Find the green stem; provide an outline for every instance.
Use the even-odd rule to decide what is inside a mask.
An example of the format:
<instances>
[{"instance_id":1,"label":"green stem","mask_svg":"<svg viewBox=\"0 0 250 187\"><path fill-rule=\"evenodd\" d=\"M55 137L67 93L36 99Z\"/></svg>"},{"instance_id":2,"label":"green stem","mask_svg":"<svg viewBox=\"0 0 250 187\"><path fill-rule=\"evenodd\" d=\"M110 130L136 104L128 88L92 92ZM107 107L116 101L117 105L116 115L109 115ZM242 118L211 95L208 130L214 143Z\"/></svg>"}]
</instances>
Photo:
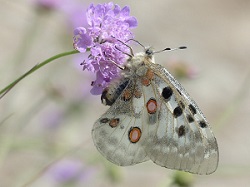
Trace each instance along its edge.
<instances>
[{"instance_id":1,"label":"green stem","mask_svg":"<svg viewBox=\"0 0 250 187\"><path fill-rule=\"evenodd\" d=\"M36 65L28 71L15 80L7 86L0 91L0 99L6 94L19 82L27 76L39 69L45 65L59 58L70 55L74 54L79 53L78 51L74 50L72 51L66 52L58 54L40 63Z\"/></svg>"}]
</instances>

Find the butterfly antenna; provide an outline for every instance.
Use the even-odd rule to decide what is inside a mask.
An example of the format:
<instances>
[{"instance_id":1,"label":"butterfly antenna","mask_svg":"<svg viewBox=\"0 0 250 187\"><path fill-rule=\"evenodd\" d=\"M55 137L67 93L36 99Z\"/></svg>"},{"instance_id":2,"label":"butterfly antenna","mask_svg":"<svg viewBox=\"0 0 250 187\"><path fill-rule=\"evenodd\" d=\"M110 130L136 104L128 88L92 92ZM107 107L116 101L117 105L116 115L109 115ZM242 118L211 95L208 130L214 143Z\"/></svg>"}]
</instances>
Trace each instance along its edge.
<instances>
[{"instance_id":1,"label":"butterfly antenna","mask_svg":"<svg viewBox=\"0 0 250 187\"><path fill-rule=\"evenodd\" d=\"M126 68L122 66L121 66L114 61L110 59L108 60L111 62L120 69L123 70Z\"/></svg>"},{"instance_id":2,"label":"butterfly antenna","mask_svg":"<svg viewBox=\"0 0 250 187\"><path fill-rule=\"evenodd\" d=\"M121 43L130 49L130 52L131 54L126 53L121 50L115 46L116 49L125 54L131 57L135 56L134 55L132 47L125 43L128 41L124 42L114 37L112 38L114 38Z\"/></svg>"},{"instance_id":3,"label":"butterfly antenna","mask_svg":"<svg viewBox=\"0 0 250 187\"><path fill-rule=\"evenodd\" d=\"M166 48L162 50L153 52L155 55L155 53L159 53L165 51L169 51L180 50L188 48L185 46L181 46L177 48Z\"/></svg>"},{"instance_id":4,"label":"butterfly antenna","mask_svg":"<svg viewBox=\"0 0 250 187\"><path fill-rule=\"evenodd\" d=\"M133 52L132 54L129 54L123 51L116 46L115 47L116 49L126 55L132 58L134 56ZM130 50L130 52L131 52L131 51Z\"/></svg>"},{"instance_id":5,"label":"butterfly antenna","mask_svg":"<svg viewBox=\"0 0 250 187\"><path fill-rule=\"evenodd\" d=\"M146 49L144 45L143 45L138 41L134 39L130 39L126 41L126 43L130 41L134 41L135 42L145 49Z\"/></svg>"}]
</instances>

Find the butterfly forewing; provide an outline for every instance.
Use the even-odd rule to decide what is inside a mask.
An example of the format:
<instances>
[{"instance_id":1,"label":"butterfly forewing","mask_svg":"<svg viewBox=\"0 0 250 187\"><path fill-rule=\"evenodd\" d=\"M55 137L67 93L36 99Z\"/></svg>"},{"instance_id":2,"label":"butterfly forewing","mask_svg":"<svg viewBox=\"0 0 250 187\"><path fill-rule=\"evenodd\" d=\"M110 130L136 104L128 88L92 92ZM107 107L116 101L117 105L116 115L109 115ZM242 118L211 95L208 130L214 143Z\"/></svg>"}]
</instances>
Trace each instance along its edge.
<instances>
[{"instance_id":1,"label":"butterfly forewing","mask_svg":"<svg viewBox=\"0 0 250 187\"><path fill-rule=\"evenodd\" d=\"M206 119L196 104L181 85L163 66L153 63L151 53L145 54L139 53L130 59L127 66L128 74L121 78L120 83L110 88L110 92L106 90L101 99L106 99L111 106L95 123L92 132L93 139L96 146L100 153L110 161L118 165L124 166L136 164L150 159L158 165L172 169L182 170L197 174L210 174L216 170L218 163L218 148L216 140ZM112 95L105 96L106 92Z\"/></svg>"},{"instance_id":2,"label":"butterfly forewing","mask_svg":"<svg viewBox=\"0 0 250 187\"><path fill-rule=\"evenodd\" d=\"M210 174L216 170L218 163L218 148L216 140L207 121L195 103L190 97L185 90L172 76L163 66L151 63L150 67L156 75L154 80L152 82L158 92L161 102L161 107L157 110L162 111L158 117L158 123L157 125L160 130L165 128L159 126L166 124L167 128L165 133L166 137L161 138L157 134L157 130L152 143L146 143L148 149L152 154L147 153L150 158L157 164L173 169L177 169L187 171L198 174ZM171 95L164 93L165 88L169 88L173 91ZM155 144L160 144L159 147L158 154L154 154L156 148ZM167 143L168 149L164 148ZM151 131L154 131L153 127Z\"/></svg>"}]
</instances>

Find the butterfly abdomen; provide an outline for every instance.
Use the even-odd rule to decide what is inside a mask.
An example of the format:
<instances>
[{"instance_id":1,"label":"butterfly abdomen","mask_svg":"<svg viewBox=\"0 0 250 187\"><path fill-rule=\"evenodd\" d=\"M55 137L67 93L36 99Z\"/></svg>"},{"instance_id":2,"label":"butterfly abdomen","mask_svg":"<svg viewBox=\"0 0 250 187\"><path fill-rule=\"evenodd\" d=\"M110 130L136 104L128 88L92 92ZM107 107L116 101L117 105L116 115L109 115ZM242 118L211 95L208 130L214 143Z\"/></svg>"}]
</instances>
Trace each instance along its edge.
<instances>
[{"instance_id":1,"label":"butterfly abdomen","mask_svg":"<svg viewBox=\"0 0 250 187\"><path fill-rule=\"evenodd\" d=\"M102 93L101 98L102 103L105 105L111 106L116 100L122 92L126 87L128 85L129 81L128 79L124 79L120 80L120 82L116 82L112 83L109 87L105 88Z\"/></svg>"}]
</instances>

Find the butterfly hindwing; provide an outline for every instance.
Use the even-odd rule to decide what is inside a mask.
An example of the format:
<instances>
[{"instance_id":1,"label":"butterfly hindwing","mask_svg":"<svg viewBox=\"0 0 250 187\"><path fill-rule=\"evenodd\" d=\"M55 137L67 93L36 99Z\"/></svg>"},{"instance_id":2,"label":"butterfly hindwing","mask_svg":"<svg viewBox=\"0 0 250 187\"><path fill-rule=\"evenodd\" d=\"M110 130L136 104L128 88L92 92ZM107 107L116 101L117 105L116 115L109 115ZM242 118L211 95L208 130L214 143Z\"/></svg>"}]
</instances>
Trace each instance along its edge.
<instances>
[{"instance_id":1,"label":"butterfly hindwing","mask_svg":"<svg viewBox=\"0 0 250 187\"><path fill-rule=\"evenodd\" d=\"M134 115L134 112L132 107L132 103L134 96L132 98L133 91L134 83L133 81L123 90L121 94L116 100L113 105L109 108L107 112L102 115L95 123L92 132L92 136L95 144L100 153L110 161L117 165L123 166L132 165L149 160L144 149L141 145L141 141L142 143L144 138L144 133L142 133L143 125L142 118Z\"/></svg>"}]
</instances>

